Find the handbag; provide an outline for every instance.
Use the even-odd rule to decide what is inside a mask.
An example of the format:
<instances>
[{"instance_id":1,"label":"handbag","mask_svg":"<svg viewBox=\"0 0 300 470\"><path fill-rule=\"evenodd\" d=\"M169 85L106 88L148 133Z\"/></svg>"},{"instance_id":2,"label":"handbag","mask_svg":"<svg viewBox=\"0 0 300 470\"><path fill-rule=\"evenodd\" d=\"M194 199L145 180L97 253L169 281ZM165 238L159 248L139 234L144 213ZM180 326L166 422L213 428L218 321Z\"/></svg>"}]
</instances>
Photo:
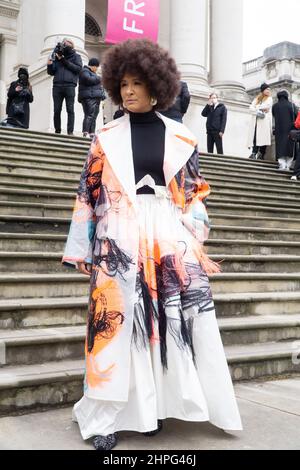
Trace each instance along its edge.
<instances>
[{"instance_id":1,"label":"handbag","mask_svg":"<svg viewBox=\"0 0 300 470\"><path fill-rule=\"evenodd\" d=\"M258 117L256 118L263 119L264 119L266 115L263 111L259 110L258 109L256 116Z\"/></svg>"},{"instance_id":2,"label":"handbag","mask_svg":"<svg viewBox=\"0 0 300 470\"><path fill-rule=\"evenodd\" d=\"M289 133L289 138L294 142L300 142L300 129L292 129Z\"/></svg>"},{"instance_id":3,"label":"handbag","mask_svg":"<svg viewBox=\"0 0 300 470\"><path fill-rule=\"evenodd\" d=\"M24 102L18 102L20 103L13 102L12 105L12 110L14 115L16 116L20 116L25 114L24 106Z\"/></svg>"}]
</instances>

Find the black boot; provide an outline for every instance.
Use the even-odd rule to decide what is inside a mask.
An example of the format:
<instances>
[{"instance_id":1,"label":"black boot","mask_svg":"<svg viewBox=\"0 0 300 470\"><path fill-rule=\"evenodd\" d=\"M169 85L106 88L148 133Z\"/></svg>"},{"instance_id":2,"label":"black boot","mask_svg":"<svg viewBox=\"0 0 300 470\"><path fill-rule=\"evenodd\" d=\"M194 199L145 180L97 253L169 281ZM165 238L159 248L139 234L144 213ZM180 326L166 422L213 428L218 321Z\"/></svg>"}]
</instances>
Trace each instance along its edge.
<instances>
[{"instance_id":1,"label":"black boot","mask_svg":"<svg viewBox=\"0 0 300 470\"><path fill-rule=\"evenodd\" d=\"M116 446L118 441L117 434L118 433L113 433L115 434L110 434L106 436L94 436L93 439L93 444L95 449L101 451L108 451L115 447Z\"/></svg>"},{"instance_id":2,"label":"black boot","mask_svg":"<svg viewBox=\"0 0 300 470\"><path fill-rule=\"evenodd\" d=\"M249 159L255 160L256 159L256 155L257 154L253 153L249 156Z\"/></svg>"},{"instance_id":3,"label":"black boot","mask_svg":"<svg viewBox=\"0 0 300 470\"><path fill-rule=\"evenodd\" d=\"M157 423L157 429L155 429L155 430L143 433L145 436L150 437L154 436L162 430L163 426L163 422L162 420L158 420Z\"/></svg>"}]
</instances>

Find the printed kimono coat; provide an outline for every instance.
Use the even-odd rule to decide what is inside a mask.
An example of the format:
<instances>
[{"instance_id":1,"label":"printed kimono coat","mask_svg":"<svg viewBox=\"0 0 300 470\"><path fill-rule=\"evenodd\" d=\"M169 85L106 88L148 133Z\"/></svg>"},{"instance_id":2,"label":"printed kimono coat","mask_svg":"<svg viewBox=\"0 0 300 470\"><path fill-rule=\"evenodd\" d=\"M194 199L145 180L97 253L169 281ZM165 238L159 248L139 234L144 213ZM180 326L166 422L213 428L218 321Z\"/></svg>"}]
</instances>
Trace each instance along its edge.
<instances>
[{"instance_id":1,"label":"printed kimono coat","mask_svg":"<svg viewBox=\"0 0 300 470\"><path fill-rule=\"evenodd\" d=\"M133 331L133 319L135 306L138 301L137 286L139 239L139 230L136 213L137 201L131 142L130 116L126 115L108 124L95 136L82 172L63 262L73 266L82 261L92 264L87 331L85 350L86 358L85 395L94 399L125 402L128 398L130 367L130 348ZM208 236L209 224L205 207L202 201L210 192L209 186L198 173L199 165L199 156L196 146L196 139L184 125L158 114L166 126L164 165L163 169L167 187L173 203L180 208L181 221L197 240L199 258L206 273L218 271L218 267L205 255L202 245ZM211 302L211 292L208 300Z\"/></svg>"}]
</instances>

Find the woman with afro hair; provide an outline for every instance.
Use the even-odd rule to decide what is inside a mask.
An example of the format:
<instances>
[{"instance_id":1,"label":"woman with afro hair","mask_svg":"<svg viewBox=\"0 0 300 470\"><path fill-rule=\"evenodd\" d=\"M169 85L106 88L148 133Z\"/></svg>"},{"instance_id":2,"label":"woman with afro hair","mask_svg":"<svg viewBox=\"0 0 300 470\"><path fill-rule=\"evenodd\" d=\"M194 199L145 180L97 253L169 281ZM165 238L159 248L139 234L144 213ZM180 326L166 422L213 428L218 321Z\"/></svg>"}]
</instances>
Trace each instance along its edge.
<instances>
[{"instance_id":1,"label":"woman with afro hair","mask_svg":"<svg viewBox=\"0 0 300 470\"><path fill-rule=\"evenodd\" d=\"M202 246L209 233L209 222L203 202L210 192L209 186L199 173L199 157L195 136L183 125L164 116L158 112L171 106L178 94L180 77L175 63L166 50L148 40L127 40L112 47L106 54L102 63L103 84L114 103L124 109L124 116L107 124L94 137L81 177L71 225L63 259L64 263L77 267L80 273L90 276L90 291L85 350L86 366L83 398L73 406L73 419L78 422L83 439L92 438L96 450L110 450L117 444L118 432L126 430L139 432L152 437L160 431L166 417L195 422L208 421L225 430L242 430L240 417L217 323L208 275L219 271L219 267L208 258Z\"/></svg>"}]
</instances>

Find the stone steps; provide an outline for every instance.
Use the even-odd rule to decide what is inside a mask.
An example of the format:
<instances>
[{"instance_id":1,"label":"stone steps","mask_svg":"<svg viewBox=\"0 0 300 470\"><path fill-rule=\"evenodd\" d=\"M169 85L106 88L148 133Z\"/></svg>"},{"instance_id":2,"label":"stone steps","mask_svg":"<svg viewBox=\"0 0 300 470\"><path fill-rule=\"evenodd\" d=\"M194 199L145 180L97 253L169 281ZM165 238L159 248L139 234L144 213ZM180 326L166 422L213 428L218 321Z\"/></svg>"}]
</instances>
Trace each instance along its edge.
<instances>
[{"instance_id":1,"label":"stone steps","mask_svg":"<svg viewBox=\"0 0 300 470\"><path fill-rule=\"evenodd\" d=\"M0 342L1 346L0 357L0 377L2 369L7 366L38 364L42 362L58 361L72 359L80 359L84 353L84 348L86 329L85 325L79 325L75 326L71 326L39 328L30 328L18 330L0 330ZM276 341L295 341L300 338L300 314L290 315L265 316L257 318L244 318L243 320L235 318L220 319L219 323L222 340L225 346L250 345L253 343L270 343Z\"/></svg>"},{"instance_id":2,"label":"stone steps","mask_svg":"<svg viewBox=\"0 0 300 470\"><path fill-rule=\"evenodd\" d=\"M214 221L215 217L220 217L218 213L222 212L221 218L231 216L244 222L245 218L256 218L260 221L263 217L263 223L267 217L272 227L279 220L284 219L287 226L293 227L298 225L300 220L300 210L296 206L283 208L282 206L275 207L261 206L244 203L227 203L226 199L223 199L223 202L218 202L210 201L208 205L208 209L211 215L211 220ZM30 216L45 217L52 217L56 216L60 218L71 218L74 205L75 198L64 198L64 202L54 201L50 201L49 203L41 202L36 199L35 200L39 202L27 202L2 200L2 195L0 189L0 211L1 215L15 215L30 214ZM254 225L258 226L258 222Z\"/></svg>"},{"instance_id":3,"label":"stone steps","mask_svg":"<svg viewBox=\"0 0 300 470\"><path fill-rule=\"evenodd\" d=\"M58 166L64 168L69 168L75 171L80 170L83 166L87 152L84 154L80 154L74 156L67 154L62 151L61 153L57 152L53 155L45 156L44 152L38 150L32 149L22 149L22 155L11 151L10 149L5 150L0 146L0 157L1 161L4 160L10 165L20 164L25 162L29 164L34 167L39 167L39 165Z\"/></svg>"},{"instance_id":4,"label":"stone steps","mask_svg":"<svg viewBox=\"0 0 300 470\"><path fill-rule=\"evenodd\" d=\"M80 325L71 327L67 326L54 328L41 328L18 330L0 330L0 342L1 346L0 359L0 369L9 366L15 365L38 364L42 362L58 361L66 359L81 359L84 354L85 327Z\"/></svg>"},{"instance_id":5,"label":"stone steps","mask_svg":"<svg viewBox=\"0 0 300 470\"><path fill-rule=\"evenodd\" d=\"M248 170L238 169L234 171L222 169L218 168L218 166L214 167L205 167L201 166L201 173L207 181L210 181L210 178L223 178L225 184L228 176L231 180L235 180L239 185L244 183L249 185L253 183L257 185L260 184L268 187L272 186L272 187L281 185L283 189L292 189L297 191L299 185L297 182L293 182L289 179L293 173L291 171L287 171L281 172L278 170L270 174L266 173L262 173L259 171L254 172L254 171L248 173Z\"/></svg>"},{"instance_id":6,"label":"stone steps","mask_svg":"<svg viewBox=\"0 0 300 470\"><path fill-rule=\"evenodd\" d=\"M64 151L67 152L71 152L75 154L80 155L88 150L89 145L84 142L74 142L66 140L67 141L53 139L53 137L44 139L39 139L34 137L30 137L26 138L15 135L15 136L6 135L4 136L0 135L1 143L1 149L5 147L9 147L11 151L15 151L21 148L33 148L38 149L43 151L47 154Z\"/></svg>"},{"instance_id":7,"label":"stone steps","mask_svg":"<svg viewBox=\"0 0 300 470\"><path fill-rule=\"evenodd\" d=\"M249 292L244 291L240 293L231 293L217 294L214 296L214 300L218 317L233 317L257 315L273 315L294 314L298 314L300 309L300 291L292 292Z\"/></svg>"},{"instance_id":8,"label":"stone steps","mask_svg":"<svg viewBox=\"0 0 300 470\"><path fill-rule=\"evenodd\" d=\"M260 240L243 240L209 239L206 243L209 254L219 254L224 252L224 249L234 255L300 255L300 242L285 241L287 242L280 241ZM0 245L1 243L1 237L0 239Z\"/></svg>"},{"instance_id":9,"label":"stone steps","mask_svg":"<svg viewBox=\"0 0 300 470\"><path fill-rule=\"evenodd\" d=\"M278 273L283 273L300 272L300 256L280 255L243 255L220 254L216 255L211 255L211 259L220 262L221 269L223 273L234 272L255 272Z\"/></svg>"},{"instance_id":10,"label":"stone steps","mask_svg":"<svg viewBox=\"0 0 300 470\"><path fill-rule=\"evenodd\" d=\"M71 136L63 134L58 134L40 131L32 131L29 129L27 130L15 128L8 128L0 127L0 140L5 136L17 136L26 139L34 138L43 140L46 139L48 140L51 139L55 142L67 142L72 143L76 145L78 143L88 145L89 139L79 136Z\"/></svg>"},{"instance_id":11,"label":"stone steps","mask_svg":"<svg viewBox=\"0 0 300 470\"><path fill-rule=\"evenodd\" d=\"M16 298L0 300L0 329L17 329L46 327L47 326L52 327L76 325L86 323L87 315L87 297L72 297L46 297L40 298L37 296L29 299Z\"/></svg>"},{"instance_id":12,"label":"stone steps","mask_svg":"<svg viewBox=\"0 0 300 470\"><path fill-rule=\"evenodd\" d=\"M268 240L273 241L288 241L295 242L300 241L300 227L297 229L280 228L276 227L276 229L268 227L256 227L252 225L247 226L246 224L239 226L227 225L229 224L219 225L211 224L210 240L220 239L231 240L253 240L264 241Z\"/></svg>"},{"instance_id":13,"label":"stone steps","mask_svg":"<svg viewBox=\"0 0 300 470\"><path fill-rule=\"evenodd\" d=\"M43 217L24 215L0 215L0 228L1 232L28 233L33 233L58 234L63 234L67 233L70 222L70 218L47 217Z\"/></svg>"},{"instance_id":14,"label":"stone steps","mask_svg":"<svg viewBox=\"0 0 300 470\"><path fill-rule=\"evenodd\" d=\"M259 317L247 318L223 318L218 321L222 339L224 346L238 345L245 345L254 343L279 342L294 340L299 340L300 336L300 314L292 314L288 315L277 315L273 316L269 315Z\"/></svg>"},{"instance_id":15,"label":"stone steps","mask_svg":"<svg viewBox=\"0 0 300 470\"><path fill-rule=\"evenodd\" d=\"M5 252L10 251L41 251L45 250L47 252L62 252L64 248L66 242L67 236L66 234L44 234L22 233L0 233L0 250Z\"/></svg>"},{"instance_id":16,"label":"stone steps","mask_svg":"<svg viewBox=\"0 0 300 470\"><path fill-rule=\"evenodd\" d=\"M292 191L293 186L300 187L299 182L293 183L289 180L289 184L291 187L291 191L285 190L283 199L282 188L281 186L275 187L271 190L265 186L259 185L255 188L251 185L242 187L241 185L230 184L228 183L223 183L211 184L211 193L209 197L209 201L213 197L220 197L222 193L227 198L237 198L238 200L242 200L246 198L248 193L250 199L254 202L262 204L266 202L272 202L276 204L287 199L286 204L292 204L299 199L299 191Z\"/></svg>"},{"instance_id":17,"label":"stone steps","mask_svg":"<svg viewBox=\"0 0 300 470\"><path fill-rule=\"evenodd\" d=\"M21 202L25 203L26 202L32 203L33 202L55 204L69 204L74 205L75 197L76 193L72 191L67 192L63 190L55 191L48 191L28 189L16 189L0 186L0 200L2 201Z\"/></svg>"},{"instance_id":18,"label":"stone steps","mask_svg":"<svg viewBox=\"0 0 300 470\"><path fill-rule=\"evenodd\" d=\"M300 217L300 209L295 198L282 201L275 203L269 200L257 201L251 196L241 195L237 193L234 199L226 195L228 194L219 195L215 195L210 198L208 202L208 210L217 212L220 209L224 209L224 212L233 214L241 212L244 214L280 217ZM74 204L76 193L75 191L67 191L63 188L54 191L24 189L16 189L5 187L3 182L3 186L0 186L0 201L7 201L12 204L23 203L37 203L41 204L43 203L50 204L69 205L72 209ZM5 207L8 204L1 204Z\"/></svg>"},{"instance_id":19,"label":"stone steps","mask_svg":"<svg viewBox=\"0 0 300 470\"><path fill-rule=\"evenodd\" d=\"M210 283L214 295L219 294L224 294L241 293L245 292L250 293L261 293L300 292L300 273L253 273L255 272L247 273L239 273L219 273L210 277Z\"/></svg>"},{"instance_id":20,"label":"stone steps","mask_svg":"<svg viewBox=\"0 0 300 470\"><path fill-rule=\"evenodd\" d=\"M50 134L0 129L0 363L0 414L33 410L43 407L72 403L82 396L83 354L87 314L88 278L62 266L61 259L82 167L89 147L89 141ZM221 263L222 272L210 277L219 325L232 376L236 380L256 379L300 372L299 366L291 360L300 336L300 210L298 203L300 196L300 184L290 182L290 174L277 170L276 163L255 161L228 156L221 157L202 154L200 158L201 171L212 187L212 193L208 200L208 210L212 226L207 248L212 259Z\"/></svg>"},{"instance_id":21,"label":"stone steps","mask_svg":"<svg viewBox=\"0 0 300 470\"><path fill-rule=\"evenodd\" d=\"M33 203L25 202L20 202L4 201L0 200L0 211L1 215L17 215L21 216L24 214L29 214L33 217L53 217L57 216L60 218L65 218L69 217L71 219L73 208L73 204L50 204L37 202ZM0 196L1 199L1 193Z\"/></svg>"},{"instance_id":22,"label":"stone steps","mask_svg":"<svg viewBox=\"0 0 300 470\"><path fill-rule=\"evenodd\" d=\"M300 242L289 241L259 240L216 239L210 238L206 243L209 254L220 254L224 253L224 249L235 255L282 255L280 254L300 255ZM67 234L45 234L23 233L0 233L0 251L44 251L62 252L67 238Z\"/></svg>"},{"instance_id":23,"label":"stone steps","mask_svg":"<svg viewBox=\"0 0 300 470\"><path fill-rule=\"evenodd\" d=\"M0 176L0 187L6 190L8 189L13 190L19 189L21 191L43 191L45 190L50 193L54 191L63 192L68 192L74 194L76 193L78 186L78 180L77 185L73 184L68 184L66 187L61 184L55 184L55 182L51 181L50 182L46 181L35 180L27 182L14 181L11 179L7 179L7 181L2 181Z\"/></svg>"},{"instance_id":24,"label":"stone steps","mask_svg":"<svg viewBox=\"0 0 300 470\"><path fill-rule=\"evenodd\" d=\"M11 163L4 160L0 160L0 172L2 173L7 172L12 175L22 175L29 171L32 175L37 177L37 179L40 175L51 176L56 176L61 177L66 174L69 178L79 178L82 168L76 169L69 168L57 165L53 166L40 164L35 166L28 163Z\"/></svg>"},{"instance_id":25,"label":"stone steps","mask_svg":"<svg viewBox=\"0 0 300 470\"><path fill-rule=\"evenodd\" d=\"M226 214L213 212L209 212L211 224L219 226L222 225L231 225L235 227L240 226L249 226L265 228L273 228L275 229L284 227L287 229L296 229L300 227L300 219L295 218L283 217L272 217L262 216L235 214Z\"/></svg>"},{"instance_id":26,"label":"stone steps","mask_svg":"<svg viewBox=\"0 0 300 470\"><path fill-rule=\"evenodd\" d=\"M44 187L44 183L46 184L60 186L64 187L64 191L68 187L73 189L78 186L79 177L74 178L70 178L66 176L65 177L61 176L60 177L51 175L47 175L40 173L36 178L39 182L41 188ZM33 184L34 179L30 172L25 172L21 174L16 173L10 174L7 172L0 171L0 186L6 186L6 184L10 182L14 179L16 183L24 183L29 183Z\"/></svg>"},{"instance_id":27,"label":"stone steps","mask_svg":"<svg viewBox=\"0 0 300 470\"><path fill-rule=\"evenodd\" d=\"M223 254L219 254L210 256L213 261L220 262L221 271L225 273L232 272L256 272L279 273L300 272L300 256L280 255L239 255ZM60 263L63 253L41 252L0 252L0 271L9 269L11 273L25 272L48 273L55 273L66 272L66 267Z\"/></svg>"},{"instance_id":28,"label":"stone steps","mask_svg":"<svg viewBox=\"0 0 300 470\"><path fill-rule=\"evenodd\" d=\"M84 296L88 294L89 288L89 278L86 276L78 274L75 268L73 273L70 269L66 274L37 274L33 273L29 274L10 274L0 275L0 283L1 299L14 299L16 295L16 290L18 293L18 299L28 299L32 298L36 299L49 297L50 298L65 297Z\"/></svg>"},{"instance_id":29,"label":"stone steps","mask_svg":"<svg viewBox=\"0 0 300 470\"><path fill-rule=\"evenodd\" d=\"M24 412L37 409L41 407L45 408L70 404L81 398L84 369L84 360L70 360L45 362L42 364L9 366L0 371L0 415L6 415L17 412ZM233 380L244 380L250 378L257 378L297 372L297 367L291 359L294 351L294 341L287 341L283 343L256 343L249 345L226 346L225 349Z\"/></svg>"},{"instance_id":30,"label":"stone steps","mask_svg":"<svg viewBox=\"0 0 300 470\"><path fill-rule=\"evenodd\" d=\"M211 198L207 206L212 218L214 213L218 214L222 211L222 215L233 215L231 216L242 215L246 217L265 217L273 219L289 219L289 222L295 219L300 220L300 209L296 205L292 206L284 207L284 205L271 207L272 206L264 206L253 203L250 199L249 202L236 200L236 202L229 202L225 197L217 199L223 202L215 202L217 198Z\"/></svg>"}]
</instances>

